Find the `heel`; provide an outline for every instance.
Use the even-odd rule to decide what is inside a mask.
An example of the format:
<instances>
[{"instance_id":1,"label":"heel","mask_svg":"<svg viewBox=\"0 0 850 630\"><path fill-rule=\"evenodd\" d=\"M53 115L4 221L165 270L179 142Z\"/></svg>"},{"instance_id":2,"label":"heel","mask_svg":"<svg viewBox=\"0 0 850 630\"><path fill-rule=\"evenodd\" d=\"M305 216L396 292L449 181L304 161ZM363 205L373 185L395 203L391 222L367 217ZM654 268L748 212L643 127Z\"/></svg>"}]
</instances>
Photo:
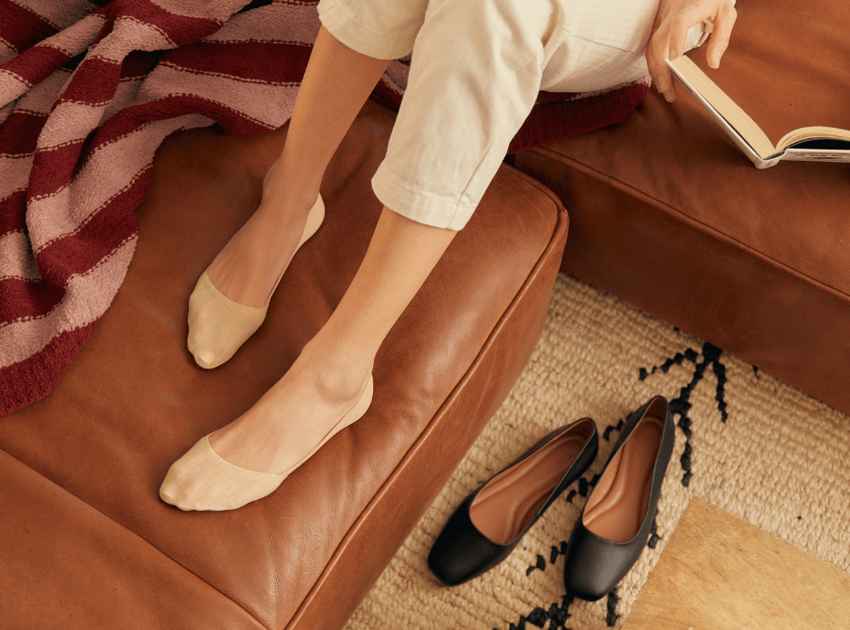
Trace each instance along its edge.
<instances>
[{"instance_id":1,"label":"heel","mask_svg":"<svg viewBox=\"0 0 850 630\"><path fill-rule=\"evenodd\" d=\"M370 374L363 391L357 403L347 412L344 420L341 424L341 428L347 427L353 424L363 416L368 410L372 402L374 391L374 385L373 376Z\"/></svg>"}]
</instances>

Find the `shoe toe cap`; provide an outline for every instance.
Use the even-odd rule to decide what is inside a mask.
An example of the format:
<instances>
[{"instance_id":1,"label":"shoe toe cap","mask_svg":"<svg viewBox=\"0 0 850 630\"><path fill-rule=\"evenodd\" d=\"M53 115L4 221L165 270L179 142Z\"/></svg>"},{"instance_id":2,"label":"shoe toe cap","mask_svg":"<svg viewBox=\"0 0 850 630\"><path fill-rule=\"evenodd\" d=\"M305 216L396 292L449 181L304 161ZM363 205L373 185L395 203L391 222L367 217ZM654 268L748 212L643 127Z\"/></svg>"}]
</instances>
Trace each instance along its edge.
<instances>
[{"instance_id":1,"label":"shoe toe cap","mask_svg":"<svg viewBox=\"0 0 850 630\"><path fill-rule=\"evenodd\" d=\"M472 579L495 565L509 553L509 549L490 542L468 521L463 505L452 517L434 543L428 556L428 566L436 578L445 585L454 586Z\"/></svg>"},{"instance_id":2,"label":"shoe toe cap","mask_svg":"<svg viewBox=\"0 0 850 630\"><path fill-rule=\"evenodd\" d=\"M607 596L616 586L634 562L634 553L630 548L605 542L591 537L585 538L574 536L569 545L564 567L564 582L567 593L584 600L595 601Z\"/></svg>"},{"instance_id":3,"label":"shoe toe cap","mask_svg":"<svg viewBox=\"0 0 850 630\"><path fill-rule=\"evenodd\" d=\"M427 560L428 566L433 575L444 585L453 586L460 584L474 577L480 569L480 561L476 558L470 557L468 549L464 549L462 545L448 536L440 535L429 553Z\"/></svg>"}]
</instances>

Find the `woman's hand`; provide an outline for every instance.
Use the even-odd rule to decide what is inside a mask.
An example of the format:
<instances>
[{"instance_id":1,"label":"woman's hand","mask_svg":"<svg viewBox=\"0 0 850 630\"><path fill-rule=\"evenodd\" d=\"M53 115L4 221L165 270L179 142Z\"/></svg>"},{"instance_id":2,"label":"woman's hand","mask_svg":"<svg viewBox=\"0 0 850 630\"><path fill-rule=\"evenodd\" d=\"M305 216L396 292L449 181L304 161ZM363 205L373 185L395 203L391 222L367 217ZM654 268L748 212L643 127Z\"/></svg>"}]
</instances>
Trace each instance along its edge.
<instances>
[{"instance_id":1,"label":"woman's hand","mask_svg":"<svg viewBox=\"0 0 850 630\"><path fill-rule=\"evenodd\" d=\"M653 84L669 103L675 100L675 92L671 73L666 63L666 59L674 59L685 53L688 31L694 26L706 22L713 25L707 48L707 59L710 67L717 68L728 45L737 16L734 0L661 0L654 27L654 31L646 52L646 57Z\"/></svg>"}]
</instances>

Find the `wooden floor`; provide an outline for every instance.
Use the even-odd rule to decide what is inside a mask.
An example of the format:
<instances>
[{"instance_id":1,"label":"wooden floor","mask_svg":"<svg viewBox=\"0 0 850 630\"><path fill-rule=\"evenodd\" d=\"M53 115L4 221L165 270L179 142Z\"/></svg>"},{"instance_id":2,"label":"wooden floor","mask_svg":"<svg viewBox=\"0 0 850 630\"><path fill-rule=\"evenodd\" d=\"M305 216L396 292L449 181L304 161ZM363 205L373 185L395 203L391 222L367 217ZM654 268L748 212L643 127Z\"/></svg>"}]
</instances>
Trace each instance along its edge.
<instances>
[{"instance_id":1,"label":"wooden floor","mask_svg":"<svg viewBox=\"0 0 850 630\"><path fill-rule=\"evenodd\" d=\"M642 592L624 628L630 630L850 630L850 577L836 567L726 513L699 501L692 501Z\"/></svg>"}]
</instances>

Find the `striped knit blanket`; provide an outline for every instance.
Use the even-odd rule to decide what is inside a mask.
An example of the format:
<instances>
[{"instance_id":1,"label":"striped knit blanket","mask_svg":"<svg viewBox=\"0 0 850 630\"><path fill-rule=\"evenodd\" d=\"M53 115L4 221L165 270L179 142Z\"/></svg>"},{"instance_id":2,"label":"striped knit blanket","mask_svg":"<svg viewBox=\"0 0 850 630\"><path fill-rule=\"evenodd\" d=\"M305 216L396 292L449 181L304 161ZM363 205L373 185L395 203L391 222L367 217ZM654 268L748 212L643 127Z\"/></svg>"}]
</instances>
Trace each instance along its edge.
<instances>
[{"instance_id":1,"label":"striped knit blanket","mask_svg":"<svg viewBox=\"0 0 850 630\"><path fill-rule=\"evenodd\" d=\"M319 24L314 0L254 1L242 0L121 0L93 2L85 0L0 0L0 416L47 396L119 291L138 241L135 208L140 205L150 179L155 150L168 135L179 130L218 124L230 133L243 134L272 130L286 123ZM642 99L646 86L634 84L604 95L544 95L513 144L514 149L555 136L575 134L623 120ZM374 95L389 105L397 105L403 91L408 64L394 61Z\"/></svg>"}]
</instances>

